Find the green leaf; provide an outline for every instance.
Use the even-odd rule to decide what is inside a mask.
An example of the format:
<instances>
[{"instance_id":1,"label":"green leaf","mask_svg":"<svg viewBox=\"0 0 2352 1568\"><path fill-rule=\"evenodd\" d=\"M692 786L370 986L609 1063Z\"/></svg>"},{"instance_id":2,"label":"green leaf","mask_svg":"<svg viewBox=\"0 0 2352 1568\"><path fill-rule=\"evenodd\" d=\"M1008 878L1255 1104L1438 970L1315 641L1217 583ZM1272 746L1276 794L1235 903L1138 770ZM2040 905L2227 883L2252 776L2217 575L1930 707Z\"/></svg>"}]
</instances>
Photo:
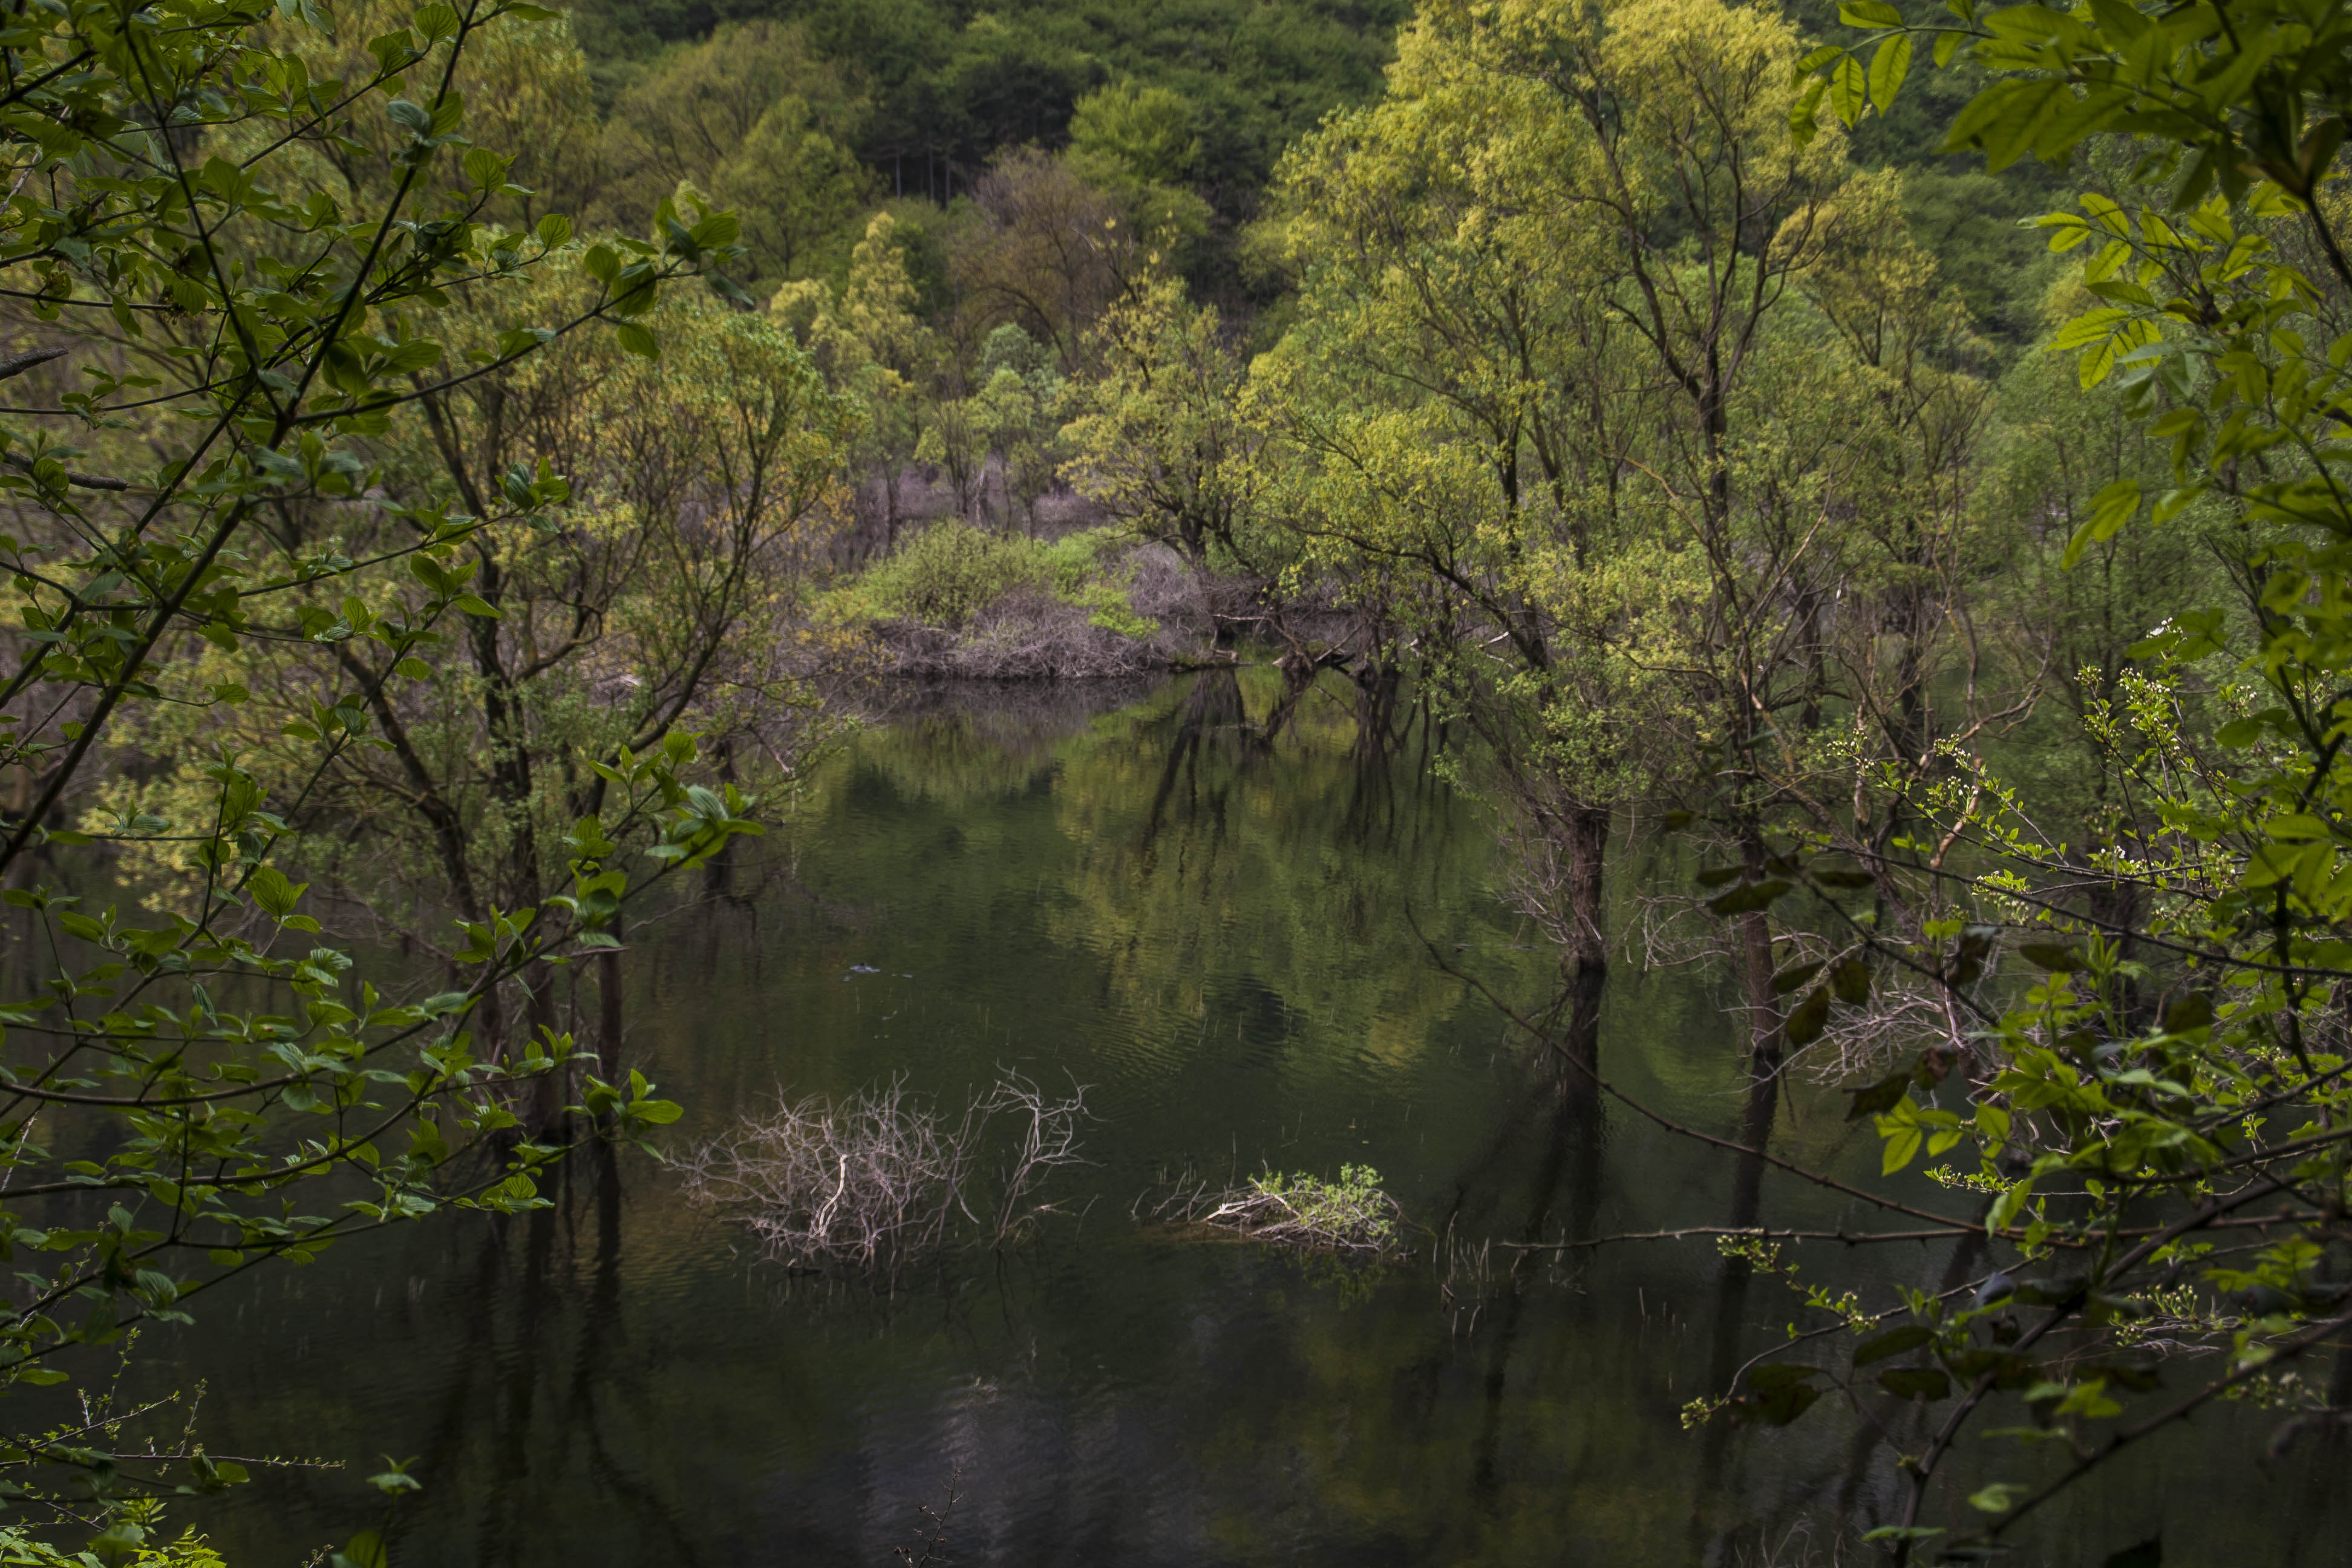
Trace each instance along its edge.
<instances>
[{"instance_id":1,"label":"green leaf","mask_svg":"<svg viewBox=\"0 0 2352 1568\"><path fill-rule=\"evenodd\" d=\"M1791 884L1784 880L1769 879L1764 881L1740 886L1706 902L1706 909L1719 916L1727 916L1766 910L1776 900L1790 889Z\"/></svg>"},{"instance_id":2,"label":"green leaf","mask_svg":"<svg viewBox=\"0 0 2352 1568\"><path fill-rule=\"evenodd\" d=\"M1837 999L1851 1005L1859 1005L1868 1001L1871 986L1871 973L1867 961L1859 955L1843 960L1832 971L1831 984Z\"/></svg>"},{"instance_id":3,"label":"green leaf","mask_svg":"<svg viewBox=\"0 0 2352 1568\"><path fill-rule=\"evenodd\" d=\"M2135 479L2116 479L2105 487L2094 498L2089 523L2094 539L2103 542L2114 536L2137 512L2141 494L2140 487Z\"/></svg>"},{"instance_id":4,"label":"green leaf","mask_svg":"<svg viewBox=\"0 0 2352 1568\"><path fill-rule=\"evenodd\" d=\"M399 344L385 359L385 367L392 373L404 374L428 368L441 362L444 354L442 344L427 339L415 339Z\"/></svg>"},{"instance_id":5,"label":"green leaf","mask_svg":"<svg viewBox=\"0 0 2352 1568\"><path fill-rule=\"evenodd\" d=\"M493 191L503 184L509 166L509 161L488 149L478 146L468 151L462 161L463 173L472 184L486 191Z\"/></svg>"},{"instance_id":6,"label":"green leaf","mask_svg":"<svg viewBox=\"0 0 2352 1568\"><path fill-rule=\"evenodd\" d=\"M389 1557L384 1544L377 1532L370 1531L356 1534L333 1559L333 1568L389 1568Z\"/></svg>"},{"instance_id":7,"label":"green leaf","mask_svg":"<svg viewBox=\"0 0 2352 1568\"><path fill-rule=\"evenodd\" d=\"M464 614L479 618L501 618L501 612L496 607L476 595L468 594L458 595L451 602Z\"/></svg>"},{"instance_id":8,"label":"green leaf","mask_svg":"<svg viewBox=\"0 0 2352 1568\"><path fill-rule=\"evenodd\" d=\"M2191 993L2170 1004L2164 1014L2163 1032L2175 1035L2183 1034L2208 1027L2212 1024L2215 1016L2210 998L2202 993Z\"/></svg>"},{"instance_id":9,"label":"green leaf","mask_svg":"<svg viewBox=\"0 0 2352 1568\"><path fill-rule=\"evenodd\" d=\"M1797 1008L1790 1014L1783 1026L1783 1034L1788 1044L1797 1047L1809 1045L1820 1037L1825 1026L1831 1005L1831 998L1828 987L1821 986L1814 989Z\"/></svg>"},{"instance_id":10,"label":"green leaf","mask_svg":"<svg viewBox=\"0 0 2352 1568\"><path fill-rule=\"evenodd\" d=\"M1906 1099L1913 1078L1912 1072L1907 1068L1870 1085L1846 1090L1853 1099L1844 1120L1850 1122L1886 1111Z\"/></svg>"},{"instance_id":11,"label":"green leaf","mask_svg":"<svg viewBox=\"0 0 2352 1568\"><path fill-rule=\"evenodd\" d=\"M1790 1425L1819 1398L1822 1391L1811 1382L1821 1373L1819 1368L1802 1364L1772 1363L1754 1369L1748 1376L1748 1393L1739 1401L1745 1414L1776 1426Z\"/></svg>"},{"instance_id":12,"label":"green leaf","mask_svg":"<svg viewBox=\"0 0 2352 1568\"><path fill-rule=\"evenodd\" d=\"M1790 110L1790 124L1792 139L1801 146L1809 145L1818 133L1818 110L1830 84L1826 78L1814 79L1793 103Z\"/></svg>"},{"instance_id":13,"label":"green leaf","mask_svg":"<svg viewBox=\"0 0 2352 1568\"><path fill-rule=\"evenodd\" d=\"M247 882L246 889L257 906L282 922L290 914L309 884L294 884L275 868L265 866L256 869Z\"/></svg>"},{"instance_id":14,"label":"green leaf","mask_svg":"<svg viewBox=\"0 0 2352 1568\"><path fill-rule=\"evenodd\" d=\"M1889 1393L1903 1398L1923 1397L1931 1400L1938 1400L1948 1396L1951 1387L1948 1375L1939 1368L1892 1368L1879 1373L1877 1382Z\"/></svg>"},{"instance_id":15,"label":"green leaf","mask_svg":"<svg viewBox=\"0 0 2352 1568\"><path fill-rule=\"evenodd\" d=\"M1886 0L1842 0L1839 9L1839 21L1844 26L1872 29L1901 26L1905 23L1901 12Z\"/></svg>"},{"instance_id":16,"label":"green leaf","mask_svg":"<svg viewBox=\"0 0 2352 1568\"><path fill-rule=\"evenodd\" d=\"M1858 58L1850 55L1840 60L1830 74L1829 99L1832 110L1844 124L1851 126L1857 124L1867 105L1867 79L1864 68Z\"/></svg>"},{"instance_id":17,"label":"green leaf","mask_svg":"<svg viewBox=\"0 0 2352 1568\"><path fill-rule=\"evenodd\" d=\"M1965 106L1954 121L1940 151L1948 153L1963 153L1977 145L1986 130L2011 114L2037 84L2015 80L2001 80L1981 91Z\"/></svg>"},{"instance_id":18,"label":"green leaf","mask_svg":"<svg viewBox=\"0 0 2352 1568\"><path fill-rule=\"evenodd\" d=\"M1822 68L1829 65L1847 51L1834 43L1819 46L1801 58L1792 69L1791 84L1811 78Z\"/></svg>"},{"instance_id":19,"label":"green leaf","mask_svg":"<svg viewBox=\"0 0 2352 1568\"><path fill-rule=\"evenodd\" d=\"M2125 319L2126 312L2120 308L2105 307L2086 311L2072 320L2056 332L2046 346L2049 353L2063 353L2077 349L2108 337L2117 324Z\"/></svg>"},{"instance_id":20,"label":"green leaf","mask_svg":"<svg viewBox=\"0 0 2352 1568\"><path fill-rule=\"evenodd\" d=\"M2087 221L2095 223L2117 238L2128 237L2130 227L2128 218L2120 205L2111 199L2095 192L2088 192L2079 195L2078 203L2089 216Z\"/></svg>"},{"instance_id":21,"label":"green leaf","mask_svg":"<svg viewBox=\"0 0 2352 1568\"><path fill-rule=\"evenodd\" d=\"M2072 568L2090 543L2105 542L2118 532L2137 510L2141 491L2136 480L2119 479L2104 488L2094 499L2088 517L2072 538L2063 558L2063 566Z\"/></svg>"},{"instance_id":22,"label":"green leaf","mask_svg":"<svg viewBox=\"0 0 2352 1568\"><path fill-rule=\"evenodd\" d=\"M415 1461L394 1461L387 1455L383 1458L388 1468L383 1471L368 1478L368 1483L388 1496L421 1490L421 1483L407 1471L406 1465Z\"/></svg>"},{"instance_id":23,"label":"green leaf","mask_svg":"<svg viewBox=\"0 0 2352 1568\"><path fill-rule=\"evenodd\" d=\"M1934 1331L1922 1324L1912 1324L1900 1327L1872 1338L1856 1347L1853 1363L1857 1368L1885 1358L1903 1353L1932 1342L1935 1338Z\"/></svg>"},{"instance_id":24,"label":"green leaf","mask_svg":"<svg viewBox=\"0 0 2352 1568\"><path fill-rule=\"evenodd\" d=\"M1775 975L1770 984L1774 995L1784 995L1799 988L1822 970L1822 963L1816 962L1790 967Z\"/></svg>"},{"instance_id":25,"label":"green leaf","mask_svg":"<svg viewBox=\"0 0 2352 1568\"><path fill-rule=\"evenodd\" d=\"M617 323L616 331L620 346L627 353L647 359L658 359L660 354L659 344L653 332L636 321L626 321Z\"/></svg>"},{"instance_id":26,"label":"green leaf","mask_svg":"<svg viewBox=\"0 0 2352 1568\"><path fill-rule=\"evenodd\" d=\"M1908 35L1898 35L1883 42L1874 54L1868 72L1869 95L1873 103L1883 115L1890 109L1908 71L1913 53L1913 41Z\"/></svg>"},{"instance_id":27,"label":"green leaf","mask_svg":"<svg viewBox=\"0 0 2352 1568\"><path fill-rule=\"evenodd\" d=\"M2081 950L2069 943L2030 942L2021 944L2017 950L2021 955L2045 971L2055 973L2070 973L2084 968L2085 959Z\"/></svg>"}]
</instances>

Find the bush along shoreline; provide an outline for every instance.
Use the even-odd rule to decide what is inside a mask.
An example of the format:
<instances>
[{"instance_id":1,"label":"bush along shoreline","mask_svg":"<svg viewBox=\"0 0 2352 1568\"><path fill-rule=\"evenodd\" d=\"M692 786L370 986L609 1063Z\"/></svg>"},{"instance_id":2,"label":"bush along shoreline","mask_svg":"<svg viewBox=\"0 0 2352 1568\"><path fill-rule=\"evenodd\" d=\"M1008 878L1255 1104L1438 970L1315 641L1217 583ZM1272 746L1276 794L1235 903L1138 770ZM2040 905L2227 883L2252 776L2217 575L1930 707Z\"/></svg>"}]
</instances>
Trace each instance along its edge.
<instances>
[{"instance_id":1,"label":"bush along shoreline","mask_svg":"<svg viewBox=\"0 0 2352 1568\"><path fill-rule=\"evenodd\" d=\"M1212 623L1200 584L1180 559L1163 545L1139 542L1117 528L1085 528L1051 541L987 530L948 517L907 538L897 552L822 595L814 608L817 623L868 637L883 669L889 674L1005 680L1107 679L1163 670L1199 656L1212 639Z\"/></svg>"}]
</instances>

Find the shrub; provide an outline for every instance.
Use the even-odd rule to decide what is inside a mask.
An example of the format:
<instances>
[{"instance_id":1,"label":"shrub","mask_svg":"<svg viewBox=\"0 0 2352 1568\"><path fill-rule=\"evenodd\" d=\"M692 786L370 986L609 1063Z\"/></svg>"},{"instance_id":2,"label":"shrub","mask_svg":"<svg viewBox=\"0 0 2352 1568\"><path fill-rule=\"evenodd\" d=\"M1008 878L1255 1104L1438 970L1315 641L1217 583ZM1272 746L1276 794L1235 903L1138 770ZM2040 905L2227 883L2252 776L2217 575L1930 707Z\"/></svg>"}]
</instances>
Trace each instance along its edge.
<instances>
[{"instance_id":1,"label":"shrub","mask_svg":"<svg viewBox=\"0 0 2352 1568\"><path fill-rule=\"evenodd\" d=\"M1160 632L1160 621L1136 612L1129 596L1135 572L1116 530L1081 531L1047 544L1024 536L992 534L956 519L932 524L896 554L831 595L828 610L843 620L900 621L961 634L1000 608L1018 608L1022 600L1045 615L1026 615L1028 620L1070 619L1067 610L1084 611L1086 625L1140 643Z\"/></svg>"},{"instance_id":2,"label":"shrub","mask_svg":"<svg viewBox=\"0 0 2352 1568\"><path fill-rule=\"evenodd\" d=\"M951 519L927 528L901 551L866 574L855 587L850 607L881 617L905 619L957 631L967 626L976 615L1021 587L1049 592L1054 585L1054 569L1045 547L1022 535L994 535Z\"/></svg>"},{"instance_id":3,"label":"shrub","mask_svg":"<svg viewBox=\"0 0 2352 1568\"><path fill-rule=\"evenodd\" d=\"M1088 610L1090 625L1139 641L1157 635L1160 622L1135 610L1129 597L1135 574L1131 561L1121 559L1115 566L1105 560L1106 552L1122 544L1127 536L1116 529L1092 529L1071 533L1042 548L1052 573L1056 595L1066 603Z\"/></svg>"}]
</instances>

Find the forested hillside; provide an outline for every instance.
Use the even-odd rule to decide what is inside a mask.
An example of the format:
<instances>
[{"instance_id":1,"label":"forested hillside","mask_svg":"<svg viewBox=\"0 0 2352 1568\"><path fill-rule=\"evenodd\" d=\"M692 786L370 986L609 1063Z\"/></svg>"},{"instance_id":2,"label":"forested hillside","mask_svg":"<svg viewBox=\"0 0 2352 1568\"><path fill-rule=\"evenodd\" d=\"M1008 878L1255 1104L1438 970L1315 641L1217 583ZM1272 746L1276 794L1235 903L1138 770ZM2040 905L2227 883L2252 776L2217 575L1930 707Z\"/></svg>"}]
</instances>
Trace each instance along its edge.
<instances>
[{"instance_id":1,"label":"forested hillside","mask_svg":"<svg viewBox=\"0 0 2352 1568\"><path fill-rule=\"evenodd\" d=\"M1098 154L1094 166L1185 186L1205 204L1197 222L1216 237L1186 257L1196 278L1234 299L1236 229L1254 216L1280 153L1329 111L1377 94L1395 29L1412 11L1405 0L1344 5L1307 0L1207 0L1135 6L1056 0L981 6L943 0L593 0L572 12L602 110L663 138L683 99L740 95L698 136L703 156L674 152L664 172L715 171L721 145L753 155L751 127L779 99L793 130L793 202L812 209L798 221L819 227L848 210L853 189L869 201L923 196L943 206L1003 152L1027 144L1055 152L1076 142ZM1966 88L1943 78L1856 132L1855 157L1921 172L1906 195L1915 223L1945 259L1980 318L2011 339L2032 333L2034 244L2015 227L2055 185L2036 177L2000 182L1936 149ZM848 246L839 234L797 247L782 267L838 266ZM1809 37L1826 37L1836 26L1835 5L1803 0L1790 16ZM721 49L698 48L717 35L733 42Z\"/></svg>"},{"instance_id":2,"label":"forested hillside","mask_svg":"<svg viewBox=\"0 0 2352 1568\"><path fill-rule=\"evenodd\" d=\"M600 0L573 12L604 103L629 115L694 86L693 67L681 75L677 53L725 28L736 38L767 38L786 28L796 39L798 58L772 79L779 89L831 106L817 126L863 164L872 195L926 195L943 203L971 183L997 153L1026 143L1055 151L1070 143L1079 103L1107 89L1150 90L1150 117L1123 132L1146 174L1188 184L1226 222L1248 217L1283 148L1331 110L1377 92L1391 32L1410 11L1403 0L1339 4L1324 0L1204 0L1141 5L1040 0L993 6L943 0L725 0L714 4Z\"/></svg>"}]
</instances>

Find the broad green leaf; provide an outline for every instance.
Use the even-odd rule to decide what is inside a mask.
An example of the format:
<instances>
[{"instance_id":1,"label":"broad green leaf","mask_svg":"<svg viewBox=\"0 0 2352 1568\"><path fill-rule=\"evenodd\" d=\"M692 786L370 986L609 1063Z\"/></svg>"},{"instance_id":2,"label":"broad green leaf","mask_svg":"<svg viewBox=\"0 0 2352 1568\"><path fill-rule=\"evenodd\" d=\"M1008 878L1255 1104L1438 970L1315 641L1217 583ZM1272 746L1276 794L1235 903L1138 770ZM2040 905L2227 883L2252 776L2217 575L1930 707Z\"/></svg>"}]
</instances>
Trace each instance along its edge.
<instances>
[{"instance_id":1,"label":"broad green leaf","mask_svg":"<svg viewBox=\"0 0 2352 1568\"><path fill-rule=\"evenodd\" d=\"M1898 35L1885 40L1874 53L1868 72L1868 86L1871 101L1882 114L1889 110L1908 71L1914 44L1909 35Z\"/></svg>"},{"instance_id":2,"label":"broad green leaf","mask_svg":"<svg viewBox=\"0 0 2352 1568\"><path fill-rule=\"evenodd\" d=\"M1809 994L1801 1004L1790 1012L1783 1025L1784 1037L1790 1046L1800 1047L1809 1045L1819 1038L1824 1028L1830 1009L1831 998L1828 986L1818 986Z\"/></svg>"},{"instance_id":3,"label":"broad green leaf","mask_svg":"<svg viewBox=\"0 0 2352 1568\"><path fill-rule=\"evenodd\" d=\"M1853 1355L1853 1365L1860 1367L1885 1358L1909 1352L1934 1342L1935 1332L1926 1326L1915 1323L1899 1327L1875 1336L1857 1346Z\"/></svg>"},{"instance_id":4,"label":"broad green leaf","mask_svg":"<svg viewBox=\"0 0 2352 1568\"><path fill-rule=\"evenodd\" d=\"M1839 19L1843 26L1870 28L1903 26L1904 19L1899 9L1886 0L1840 0Z\"/></svg>"},{"instance_id":5,"label":"broad green leaf","mask_svg":"<svg viewBox=\"0 0 2352 1568\"><path fill-rule=\"evenodd\" d=\"M1832 110L1843 122L1851 127L1858 123L1868 104L1867 82L1864 67L1857 58L1848 55L1841 59L1830 73L1829 99Z\"/></svg>"}]
</instances>

